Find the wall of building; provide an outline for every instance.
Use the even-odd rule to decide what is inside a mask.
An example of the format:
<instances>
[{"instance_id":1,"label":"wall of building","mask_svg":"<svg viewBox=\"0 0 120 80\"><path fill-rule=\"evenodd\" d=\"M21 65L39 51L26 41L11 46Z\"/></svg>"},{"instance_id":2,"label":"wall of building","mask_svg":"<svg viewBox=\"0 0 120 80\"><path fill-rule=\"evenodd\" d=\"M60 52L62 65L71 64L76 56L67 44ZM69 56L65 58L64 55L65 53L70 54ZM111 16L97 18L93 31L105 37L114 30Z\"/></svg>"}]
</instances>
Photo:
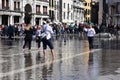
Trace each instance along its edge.
<instances>
[{"instance_id":1,"label":"wall of building","mask_svg":"<svg viewBox=\"0 0 120 80\"><path fill-rule=\"evenodd\" d=\"M24 23L25 22L24 18L25 20L25 15L26 11L25 13L25 7L27 4L30 5L31 9L32 9L30 13L27 13L31 15L31 21L32 25L35 25L36 23L36 17L39 21L40 25L41 25L43 20L48 19L49 19L49 1L43 1L31 0L8 0L9 2L9 7L8 5L9 9L6 9L2 8L2 2L3 0L2 1L0 0L0 5L1 3L0 8L0 24L5 23L5 25L13 24L16 23L16 18L18 20L17 23ZM20 7L19 10L14 10L14 4L15 4L14 1L17 3L19 2L20 3ZM41 14L37 15L39 14L36 14L36 5L40 5ZM47 14L43 14L43 6L47 6ZM16 4L17 7L18 4ZM5 17L6 19L7 20L4 19Z\"/></svg>"},{"instance_id":2,"label":"wall of building","mask_svg":"<svg viewBox=\"0 0 120 80\"><path fill-rule=\"evenodd\" d=\"M85 8L85 22L90 22L91 20L91 12L90 14L91 10L91 0L85 0L86 4L84 10Z\"/></svg>"},{"instance_id":3,"label":"wall of building","mask_svg":"<svg viewBox=\"0 0 120 80\"><path fill-rule=\"evenodd\" d=\"M64 0L62 0L62 5L61 3L62 7L61 5L62 11L62 17L61 15L62 19L62 22L65 23L69 23L74 22L72 18L73 18L73 0L68 0L70 1ZM68 6L69 4L69 8Z\"/></svg>"},{"instance_id":4,"label":"wall of building","mask_svg":"<svg viewBox=\"0 0 120 80\"><path fill-rule=\"evenodd\" d=\"M84 21L84 2L79 0L74 0L73 5L73 20L79 23L83 23Z\"/></svg>"},{"instance_id":5,"label":"wall of building","mask_svg":"<svg viewBox=\"0 0 120 80\"><path fill-rule=\"evenodd\" d=\"M120 25L120 0L110 0L112 1L108 4L110 5L109 8L110 6L109 13L111 17L109 19L109 23L117 25L117 24Z\"/></svg>"}]
</instances>

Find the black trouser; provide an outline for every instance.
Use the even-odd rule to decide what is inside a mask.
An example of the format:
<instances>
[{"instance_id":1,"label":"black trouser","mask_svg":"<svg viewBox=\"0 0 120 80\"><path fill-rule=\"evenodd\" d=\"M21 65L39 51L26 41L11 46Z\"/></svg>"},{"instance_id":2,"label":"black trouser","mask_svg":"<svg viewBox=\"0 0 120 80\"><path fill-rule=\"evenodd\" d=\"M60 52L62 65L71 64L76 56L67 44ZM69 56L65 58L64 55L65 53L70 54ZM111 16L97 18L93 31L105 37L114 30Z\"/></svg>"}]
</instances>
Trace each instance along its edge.
<instances>
[{"instance_id":1,"label":"black trouser","mask_svg":"<svg viewBox=\"0 0 120 80\"><path fill-rule=\"evenodd\" d=\"M42 47L41 46L41 41L42 41L41 37L38 37L38 48Z\"/></svg>"},{"instance_id":2,"label":"black trouser","mask_svg":"<svg viewBox=\"0 0 120 80\"><path fill-rule=\"evenodd\" d=\"M32 40L25 40L25 42L23 46L23 50L28 43L28 45L29 51L31 48L31 44Z\"/></svg>"},{"instance_id":3,"label":"black trouser","mask_svg":"<svg viewBox=\"0 0 120 80\"><path fill-rule=\"evenodd\" d=\"M93 38L95 37L88 37L89 47L90 49L93 48Z\"/></svg>"}]
</instances>

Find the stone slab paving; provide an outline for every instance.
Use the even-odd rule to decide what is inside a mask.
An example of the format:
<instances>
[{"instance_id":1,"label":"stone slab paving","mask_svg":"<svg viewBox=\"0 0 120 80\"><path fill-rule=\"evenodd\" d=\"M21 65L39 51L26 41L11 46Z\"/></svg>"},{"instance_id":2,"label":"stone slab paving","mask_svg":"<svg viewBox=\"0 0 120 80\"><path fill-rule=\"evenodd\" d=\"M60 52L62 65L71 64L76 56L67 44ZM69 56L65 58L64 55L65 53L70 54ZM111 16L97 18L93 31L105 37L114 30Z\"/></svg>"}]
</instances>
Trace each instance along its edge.
<instances>
[{"instance_id":1,"label":"stone slab paving","mask_svg":"<svg viewBox=\"0 0 120 80\"><path fill-rule=\"evenodd\" d=\"M32 43L32 50L30 51L26 50L24 53L22 50L23 41L22 39L20 40L0 40L0 62L1 60L0 67L0 80L120 80L120 52L119 48L116 47L120 45L115 41L110 41L108 40L102 41L102 47L98 47L94 49L90 50L88 48L88 44L87 40L84 40L79 38L75 36L66 37L60 36L62 37L54 38L55 54L55 60L52 61L51 59L51 55L50 54L49 49L47 49L47 54L46 56L47 58L48 59L44 60L42 50L40 51L42 52L38 52L37 47L35 42ZM97 44L99 41L98 39ZM114 45L114 49L113 47Z\"/></svg>"}]
</instances>

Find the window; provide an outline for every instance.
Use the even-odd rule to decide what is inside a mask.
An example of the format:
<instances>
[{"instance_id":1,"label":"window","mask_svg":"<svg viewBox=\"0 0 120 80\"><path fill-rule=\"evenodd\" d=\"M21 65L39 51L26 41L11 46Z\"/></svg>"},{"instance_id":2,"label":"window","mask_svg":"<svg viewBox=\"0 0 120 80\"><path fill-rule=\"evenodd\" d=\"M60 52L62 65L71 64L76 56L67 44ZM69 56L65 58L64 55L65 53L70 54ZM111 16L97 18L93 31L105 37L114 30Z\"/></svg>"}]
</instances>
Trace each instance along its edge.
<instances>
[{"instance_id":1,"label":"window","mask_svg":"<svg viewBox=\"0 0 120 80\"><path fill-rule=\"evenodd\" d=\"M64 9L65 7L65 2L64 4Z\"/></svg>"},{"instance_id":2,"label":"window","mask_svg":"<svg viewBox=\"0 0 120 80\"><path fill-rule=\"evenodd\" d=\"M2 0L2 8L5 9L9 9L9 0L4 1L6 0Z\"/></svg>"},{"instance_id":3,"label":"window","mask_svg":"<svg viewBox=\"0 0 120 80\"><path fill-rule=\"evenodd\" d=\"M18 9L20 9L20 2L18 2Z\"/></svg>"},{"instance_id":4,"label":"window","mask_svg":"<svg viewBox=\"0 0 120 80\"><path fill-rule=\"evenodd\" d=\"M16 2L14 2L14 11L16 8Z\"/></svg>"},{"instance_id":5,"label":"window","mask_svg":"<svg viewBox=\"0 0 120 80\"><path fill-rule=\"evenodd\" d=\"M5 2L6 1L2 0L2 7L5 7Z\"/></svg>"},{"instance_id":6,"label":"window","mask_svg":"<svg viewBox=\"0 0 120 80\"><path fill-rule=\"evenodd\" d=\"M71 11L73 7L73 6L72 4L71 7Z\"/></svg>"},{"instance_id":7,"label":"window","mask_svg":"<svg viewBox=\"0 0 120 80\"><path fill-rule=\"evenodd\" d=\"M10 1L6 0L6 7L9 7L9 2Z\"/></svg>"},{"instance_id":8,"label":"window","mask_svg":"<svg viewBox=\"0 0 120 80\"><path fill-rule=\"evenodd\" d=\"M68 13L70 11L69 4L68 5Z\"/></svg>"},{"instance_id":9,"label":"window","mask_svg":"<svg viewBox=\"0 0 120 80\"><path fill-rule=\"evenodd\" d=\"M20 10L20 2L18 2L14 1L14 10Z\"/></svg>"},{"instance_id":10,"label":"window","mask_svg":"<svg viewBox=\"0 0 120 80\"><path fill-rule=\"evenodd\" d=\"M40 9L40 5L36 5L36 13L40 13L41 12Z\"/></svg>"},{"instance_id":11,"label":"window","mask_svg":"<svg viewBox=\"0 0 120 80\"><path fill-rule=\"evenodd\" d=\"M69 12L67 12L67 19L69 19Z\"/></svg>"},{"instance_id":12,"label":"window","mask_svg":"<svg viewBox=\"0 0 120 80\"><path fill-rule=\"evenodd\" d=\"M85 6L87 6L87 3L84 3Z\"/></svg>"},{"instance_id":13,"label":"window","mask_svg":"<svg viewBox=\"0 0 120 80\"><path fill-rule=\"evenodd\" d=\"M65 20L65 16L66 16L64 11L64 18Z\"/></svg>"},{"instance_id":14,"label":"window","mask_svg":"<svg viewBox=\"0 0 120 80\"><path fill-rule=\"evenodd\" d=\"M73 19L72 15L73 15L71 12L71 21Z\"/></svg>"},{"instance_id":15,"label":"window","mask_svg":"<svg viewBox=\"0 0 120 80\"><path fill-rule=\"evenodd\" d=\"M43 14L47 14L47 6L43 6Z\"/></svg>"}]
</instances>

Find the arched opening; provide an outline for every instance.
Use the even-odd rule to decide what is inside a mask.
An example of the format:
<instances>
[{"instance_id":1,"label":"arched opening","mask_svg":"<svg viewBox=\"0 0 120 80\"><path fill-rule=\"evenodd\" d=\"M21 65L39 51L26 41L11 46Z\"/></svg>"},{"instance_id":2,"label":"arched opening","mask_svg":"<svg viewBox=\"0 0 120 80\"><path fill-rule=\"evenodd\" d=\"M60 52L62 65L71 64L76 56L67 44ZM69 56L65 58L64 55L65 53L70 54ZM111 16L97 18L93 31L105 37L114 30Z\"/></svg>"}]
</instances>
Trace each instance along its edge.
<instances>
[{"instance_id":1,"label":"arched opening","mask_svg":"<svg viewBox=\"0 0 120 80\"><path fill-rule=\"evenodd\" d=\"M25 17L24 18L25 24L29 24L31 22L32 14L32 6L31 8L30 4L26 4L25 9Z\"/></svg>"}]
</instances>

